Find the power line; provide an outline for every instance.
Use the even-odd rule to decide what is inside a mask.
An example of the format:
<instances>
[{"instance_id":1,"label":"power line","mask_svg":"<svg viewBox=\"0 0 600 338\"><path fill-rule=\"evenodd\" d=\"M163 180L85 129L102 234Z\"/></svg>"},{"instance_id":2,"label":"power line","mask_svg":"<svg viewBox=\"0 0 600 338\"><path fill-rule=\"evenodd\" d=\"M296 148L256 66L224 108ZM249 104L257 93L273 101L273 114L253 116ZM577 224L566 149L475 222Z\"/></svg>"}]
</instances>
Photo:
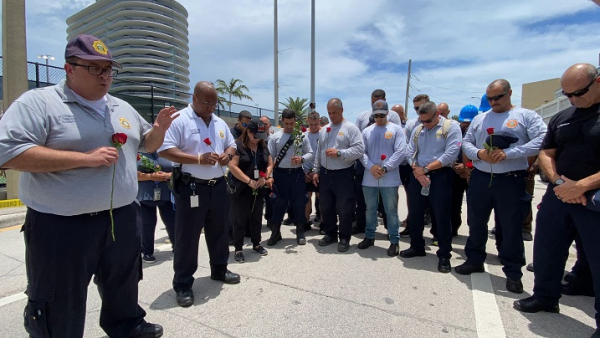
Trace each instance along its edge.
<instances>
[{"instance_id":1,"label":"power line","mask_svg":"<svg viewBox=\"0 0 600 338\"><path fill-rule=\"evenodd\" d=\"M480 94L481 92L482 91L474 92L470 91L466 91L454 89L447 88L435 85L432 84L419 79L414 73L411 73L411 77L413 77L418 81L431 86L441 89L451 91L466 93L473 94Z\"/></svg>"}]
</instances>

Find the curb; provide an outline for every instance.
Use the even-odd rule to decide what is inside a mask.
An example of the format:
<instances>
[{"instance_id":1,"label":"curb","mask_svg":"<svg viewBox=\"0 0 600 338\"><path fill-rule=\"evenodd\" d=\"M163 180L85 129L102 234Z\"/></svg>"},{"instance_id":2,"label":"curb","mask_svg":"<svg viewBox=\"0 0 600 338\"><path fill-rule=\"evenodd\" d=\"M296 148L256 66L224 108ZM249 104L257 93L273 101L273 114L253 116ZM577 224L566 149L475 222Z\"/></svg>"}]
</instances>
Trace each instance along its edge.
<instances>
[{"instance_id":1,"label":"curb","mask_svg":"<svg viewBox=\"0 0 600 338\"><path fill-rule=\"evenodd\" d=\"M4 228L18 225L22 225L24 222L27 208L25 206L16 207L6 208L0 209L0 228Z\"/></svg>"}]
</instances>

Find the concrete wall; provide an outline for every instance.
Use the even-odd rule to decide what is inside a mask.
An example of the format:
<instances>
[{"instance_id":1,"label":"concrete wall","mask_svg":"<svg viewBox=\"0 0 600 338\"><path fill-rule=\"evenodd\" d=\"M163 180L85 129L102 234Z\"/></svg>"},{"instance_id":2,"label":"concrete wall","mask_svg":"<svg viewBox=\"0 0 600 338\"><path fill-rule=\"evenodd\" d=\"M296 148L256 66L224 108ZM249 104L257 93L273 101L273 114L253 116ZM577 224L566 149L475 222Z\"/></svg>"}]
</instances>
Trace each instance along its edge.
<instances>
[{"instance_id":1,"label":"concrete wall","mask_svg":"<svg viewBox=\"0 0 600 338\"><path fill-rule=\"evenodd\" d=\"M521 106L525 108L533 110L555 99L555 92L560 86L560 79L558 78L546 80L523 84L522 87L522 95Z\"/></svg>"}]
</instances>

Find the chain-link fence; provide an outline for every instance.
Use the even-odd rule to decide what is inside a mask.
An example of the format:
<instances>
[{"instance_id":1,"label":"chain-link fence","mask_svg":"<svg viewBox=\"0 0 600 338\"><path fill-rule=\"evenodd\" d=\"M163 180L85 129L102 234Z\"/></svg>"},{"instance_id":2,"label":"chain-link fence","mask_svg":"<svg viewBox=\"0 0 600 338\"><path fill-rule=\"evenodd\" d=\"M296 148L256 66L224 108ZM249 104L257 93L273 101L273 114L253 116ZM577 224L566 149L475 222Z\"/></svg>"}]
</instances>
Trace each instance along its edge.
<instances>
[{"instance_id":1,"label":"chain-link fence","mask_svg":"<svg viewBox=\"0 0 600 338\"><path fill-rule=\"evenodd\" d=\"M174 106L179 109L183 108L187 105L181 102L181 97L188 99L192 97L191 93L182 92L160 86L153 85L121 79L118 76L113 79L113 89L110 91L111 95L121 98L130 104L148 121L152 122L157 113L166 106ZM30 89L43 87L53 85L65 78L65 72L63 68L36 62L27 62L28 84ZM230 103L232 104L225 104L221 107L217 107L215 114L221 117L236 119L242 110L246 110L255 116L266 116L273 121L274 111L244 104ZM3 73L3 59L0 55L0 117L4 110L3 103L3 85L2 81ZM179 101L175 100L179 97Z\"/></svg>"}]
</instances>

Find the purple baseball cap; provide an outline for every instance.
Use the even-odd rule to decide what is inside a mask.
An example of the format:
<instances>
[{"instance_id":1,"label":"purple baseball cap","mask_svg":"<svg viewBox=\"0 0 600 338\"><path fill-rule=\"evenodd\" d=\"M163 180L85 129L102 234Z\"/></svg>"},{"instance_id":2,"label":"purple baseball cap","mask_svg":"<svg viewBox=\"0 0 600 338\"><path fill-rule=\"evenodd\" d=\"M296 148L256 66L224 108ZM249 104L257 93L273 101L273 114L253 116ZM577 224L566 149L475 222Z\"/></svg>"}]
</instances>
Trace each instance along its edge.
<instances>
[{"instance_id":1,"label":"purple baseball cap","mask_svg":"<svg viewBox=\"0 0 600 338\"><path fill-rule=\"evenodd\" d=\"M112 55L107 46L99 39L93 36L82 34L70 40L67 45L65 51L65 59L72 57L76 57L85 60L96 60L111 61L115 67L121 68L121 65L112 58Z\"/></svg>"}]
</instances>

